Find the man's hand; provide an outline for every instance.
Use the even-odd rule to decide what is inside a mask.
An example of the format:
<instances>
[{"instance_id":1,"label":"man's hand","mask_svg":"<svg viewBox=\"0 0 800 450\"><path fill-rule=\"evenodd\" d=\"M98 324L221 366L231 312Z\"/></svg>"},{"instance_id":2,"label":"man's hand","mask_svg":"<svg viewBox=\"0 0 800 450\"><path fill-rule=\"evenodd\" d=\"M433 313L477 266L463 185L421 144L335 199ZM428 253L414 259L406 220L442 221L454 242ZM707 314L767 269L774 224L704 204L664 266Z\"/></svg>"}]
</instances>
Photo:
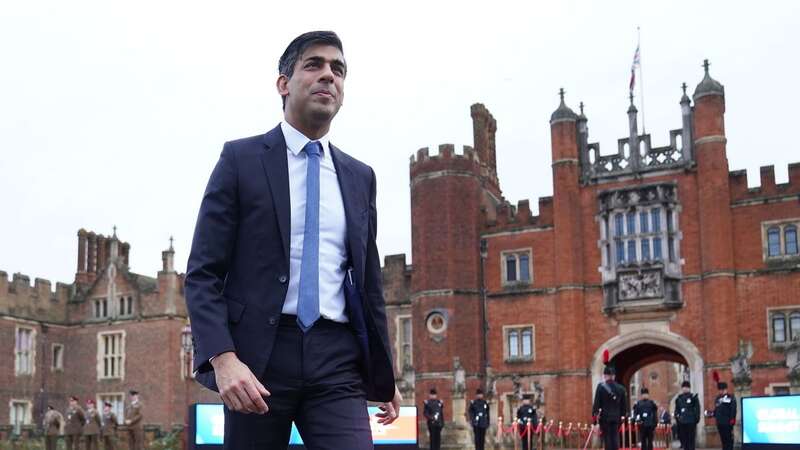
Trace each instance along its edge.
<instances>
[{"instance_id":1,"label":"man's hand","mask_svg":"<svg viewBox=\"0 0 800 450\"><path fill-rule=\"evenodd\" d=\"M268 407L263 398L271 395L253 374L247 366L241 362L233 352L225 352L213 358L211 363L214 368L216 380L220 395L224 403L230 410L245 413L251 413L264 414L268 412Z\"/></svg>"},{"instance_id":2,"label":"man's hand","mask_svg":"<svg viewBox=\"0 0 800 450\"><path fill-rule=\"evenodd\" d=\"M382 410L375 415L379 418L378 423L384 425L388 425L394 422L399 415L400 408L400 404L402 397L396 385L394 397L391 402L384 403L378 407Z\"/></svg>"}]
</instances>

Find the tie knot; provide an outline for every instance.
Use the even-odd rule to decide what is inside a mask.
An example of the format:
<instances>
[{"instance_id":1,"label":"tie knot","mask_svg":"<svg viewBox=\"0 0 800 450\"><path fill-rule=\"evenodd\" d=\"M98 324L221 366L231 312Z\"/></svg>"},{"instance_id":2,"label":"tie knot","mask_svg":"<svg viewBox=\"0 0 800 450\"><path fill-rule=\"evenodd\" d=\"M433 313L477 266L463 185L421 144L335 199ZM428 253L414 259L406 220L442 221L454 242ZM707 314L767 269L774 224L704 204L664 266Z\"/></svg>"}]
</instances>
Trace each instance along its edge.
<instances>
[{"instance_id":1,"label":"tie knot","mask_svg":"<svg viewBox=\"0 0 800 450\"><path fill-rule=\"evenodd\" d=\"M319 141L310 141L305 145L303 149L308 156L319 156L321 153L321 145Z\"/></svg>"}]
</instances>

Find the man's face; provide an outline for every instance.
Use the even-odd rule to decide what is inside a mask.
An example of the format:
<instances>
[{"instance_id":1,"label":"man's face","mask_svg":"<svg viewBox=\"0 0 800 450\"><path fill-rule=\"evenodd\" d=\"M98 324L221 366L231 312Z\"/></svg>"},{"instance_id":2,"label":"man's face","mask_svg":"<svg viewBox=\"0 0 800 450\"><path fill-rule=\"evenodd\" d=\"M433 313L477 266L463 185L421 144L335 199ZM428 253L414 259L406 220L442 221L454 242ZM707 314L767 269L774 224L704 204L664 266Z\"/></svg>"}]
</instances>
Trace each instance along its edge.
<instances>
[{"instance_id":1,"label":"man's face","mask_svg":"<svg viewBox=\"0 0 800 450\"><path fill-rule=\"evenodd\" d=\"M642 395L641 393L641 398L644 400L648 400L649 398L649 394L647 393L643 393Z\"/></svg>"},{"instance_id":2,"label":"man's face","mask_svg":"<svg viewBox=\"0 0 800 450\"><path fill-rule=\"evenodd\" d=\"M297 61L291 79L284 75L279 76L277 84L279 94L286 97L285 110L287 117L293 117L305 123L321 123L330 122L337 113L343 102L346 67L343 55L335 46L321 44L308 47Z\"/></svg>"},{"instance_id":3,"label":"man's face","mask_svg":"<svg viewBox=\"0 0 800 450\"><path fill-rule=\"evenodd\" d=\"M529 406L531 403L530 399L525 398L524 400L523 398L523 403L525 406Z\"/></svg>"},{"instance_id":4,"label":"man's face","mask_svg":"<svg viewBox=\"0 0 800 450\"><path fill-rule=\"evenodd\" d=\"M684 393L688 393L690 392L690 388L688 387L682 387L682 392Z\"/></svg>"},{"instance_id":5,"label":"man's face","mask_svg":"<svg viewBox=\"0 0 800 450\"><path fill-rule=\"evenodd\" d=\"M604 374L604 378L606 382L609 382L613 380L614 376L609 374Z\"/></svg>"},{"instance_id":6,"label":"man's face","mask_svg":"<svg viewBox=\"0 0 800 450\"><path fill-rule=\"evenodd\" d=\"M70 399L69 401L69 405L73 407L77 406L77 401L73 400L75 399Z\"/></svg>"},{"instance_id":7,"label":"man's face","mask_svg":"<svg viewBox=\"0 0 800 450\"><path fill-rule=\"evenodd\" d=\"M110 407L106 405L103 409L105 413L109 413L111 409Z\"/></svg>"}]
</instances>

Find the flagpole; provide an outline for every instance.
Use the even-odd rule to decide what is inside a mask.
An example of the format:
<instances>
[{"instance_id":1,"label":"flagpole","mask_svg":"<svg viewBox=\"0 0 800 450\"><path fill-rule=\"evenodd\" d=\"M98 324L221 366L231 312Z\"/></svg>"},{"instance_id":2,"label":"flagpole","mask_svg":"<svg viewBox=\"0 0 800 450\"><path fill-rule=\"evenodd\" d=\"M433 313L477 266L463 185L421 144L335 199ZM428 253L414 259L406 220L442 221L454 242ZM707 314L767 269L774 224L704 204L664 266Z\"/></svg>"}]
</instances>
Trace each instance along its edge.
<instances>
[{"instance_id":1,"label":"flagpole","mask_svg":"<svg viewBox=\"0 0 800 450\"><path fill-rule=\"evenodd\" d=\"M646 134L645 109L644 103L643 84L642 64L641 59L641 45L640 28L641 27L637 26L637 34L639 53L639 62L640 84L640 92L642 115L642 135Z\"/></svg>"}]
</instances>

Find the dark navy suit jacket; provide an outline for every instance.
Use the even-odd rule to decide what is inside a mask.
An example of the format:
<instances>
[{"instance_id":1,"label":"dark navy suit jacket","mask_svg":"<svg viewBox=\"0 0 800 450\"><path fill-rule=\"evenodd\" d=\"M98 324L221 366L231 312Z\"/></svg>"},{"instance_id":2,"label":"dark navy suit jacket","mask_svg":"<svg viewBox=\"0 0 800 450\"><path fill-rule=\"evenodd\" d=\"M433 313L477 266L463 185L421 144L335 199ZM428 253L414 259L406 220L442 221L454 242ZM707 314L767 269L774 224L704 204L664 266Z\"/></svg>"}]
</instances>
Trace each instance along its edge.
<instances>
[{"instance_id":1,"label":"dark navy suit jacket","mask_svg":"<svg viewBox=\"0 0 800 450\"><path fill-rule=\"evenodd\" d=\"M209 358L227 351L234 351L256 376L262 375L270 358L289 281L290 207L287 148L279 125L264 135L227 142L212 173L201 204L188 263L185 291L194 342L194 364L197 380L210 389L218 391ZM394 397L395 383L387 329L380 262L376 244L376 180L372 168L330 145L344 204L347 230L347 247L352 270L353 285L346 276L345 285L346 310L364 356L361 367L368 400L386 402Z\"/></svg>"}]
</instances>

